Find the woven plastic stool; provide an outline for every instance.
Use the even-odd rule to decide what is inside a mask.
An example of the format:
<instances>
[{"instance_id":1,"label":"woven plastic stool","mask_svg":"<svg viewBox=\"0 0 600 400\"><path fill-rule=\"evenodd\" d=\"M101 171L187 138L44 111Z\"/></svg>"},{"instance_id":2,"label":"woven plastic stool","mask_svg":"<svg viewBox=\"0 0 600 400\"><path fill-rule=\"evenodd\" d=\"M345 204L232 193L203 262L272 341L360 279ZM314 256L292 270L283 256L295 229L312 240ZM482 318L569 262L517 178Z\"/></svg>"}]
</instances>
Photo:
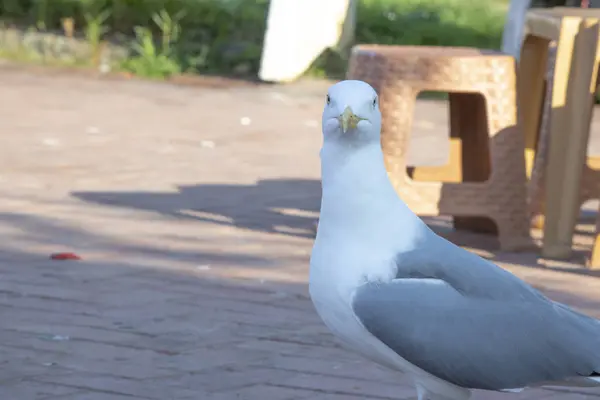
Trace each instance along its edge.
<instances>
[{"instance_id":1,"label":"woven plastic stool","mask_svg":"<svg viewBox=\"0 0 600 400\"><path fill-rule=\"evenodd\" d=\"M400 196L415 213L422 215L453 215L456 228L497 233L502 250L519 250L532 248L526 200L526 182L524 148L524 139L517 125L516 94L516 65L513 57L496 52L465 48L360 45L353 48L347 78L362 80L372 85L379 92L382 117L382 145L390 178ZM450 93L450 165L443 167L420 167L407 170L406 159L417 94L424 91L440 91Z\"/></svg>"}]
</instances>

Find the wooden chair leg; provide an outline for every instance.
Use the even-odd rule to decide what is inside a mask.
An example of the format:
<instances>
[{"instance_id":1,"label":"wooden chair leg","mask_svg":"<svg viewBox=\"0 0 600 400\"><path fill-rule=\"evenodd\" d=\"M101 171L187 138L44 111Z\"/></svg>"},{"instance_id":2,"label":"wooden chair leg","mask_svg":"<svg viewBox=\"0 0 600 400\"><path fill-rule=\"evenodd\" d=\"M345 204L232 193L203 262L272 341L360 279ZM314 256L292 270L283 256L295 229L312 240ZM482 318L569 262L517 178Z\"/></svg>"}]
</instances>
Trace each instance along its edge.
<instances>
[{"instance_id":1,"label":"wooden chair leg","mask_svg":"<svg viewBox=\"0 0 600 400\"><path fill-rule=\"evenodd\" d=\"M587 21L577 24L573 20L565 19L565 27L558 44L552 106L550 141L546 180L546 213L544 227L544 240L542 252L543 256L553 258L567 258L571 256L572 237L579 212L580 185L583 168L586 158L589 130L597 69L598 24Z\"/></svg>"}]
</instances>

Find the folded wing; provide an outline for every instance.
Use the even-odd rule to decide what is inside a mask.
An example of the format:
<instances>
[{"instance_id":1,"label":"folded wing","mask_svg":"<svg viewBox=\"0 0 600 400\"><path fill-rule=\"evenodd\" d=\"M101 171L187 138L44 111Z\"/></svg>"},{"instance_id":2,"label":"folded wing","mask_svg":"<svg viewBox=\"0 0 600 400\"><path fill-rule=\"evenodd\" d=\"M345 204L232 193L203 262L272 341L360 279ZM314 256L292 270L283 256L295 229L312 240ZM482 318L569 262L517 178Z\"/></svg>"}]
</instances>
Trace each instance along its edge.
<instances>
[{"instance_id":1,"label":"folded wing","mask_svg":"<svg viewBox=\"0 0 600 400\"><path fill-rule=\"evenodd\" d=\"M560 381L575 377L591 376L600 370L600 324L596 320L577 313L542 296L500 296L499 300L491 296L471 295L467 292L458 290L445 280L436 278L395 279L389 283L368 283L358 288L353 299L353 310L366 329L403 358L431 374L462 387L478 389L497 390L516 389L543 382Z\"/></svg>"}]
</instances>

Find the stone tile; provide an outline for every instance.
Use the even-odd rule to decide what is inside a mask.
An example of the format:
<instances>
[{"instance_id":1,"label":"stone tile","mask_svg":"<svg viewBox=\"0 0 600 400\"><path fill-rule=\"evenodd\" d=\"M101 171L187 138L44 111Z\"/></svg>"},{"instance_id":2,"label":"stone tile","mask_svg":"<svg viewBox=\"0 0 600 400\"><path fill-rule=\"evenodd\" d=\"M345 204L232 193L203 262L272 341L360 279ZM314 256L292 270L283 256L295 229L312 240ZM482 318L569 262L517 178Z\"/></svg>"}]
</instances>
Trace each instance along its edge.
<instances>
[{"instance_id":1,"label":"stone tile","mask_svg":"<svg viewBox=\"0 0 600 400\"><path fill-rule=\"evenodd\" d=\"M318 392L309 397L312 400L375 400L380 399L375 397L356 396L344 394L342 396L341 394L329 393Z\"/></svg>"},{"instance_id":2,"label":"stone tile","mask_svg":"<svg viewBox=\"0 0 600 400\"><path fill-rule=\"evenodd\" d=\"M54 396L41 399L42 400L152 400L149 398L134 396L125 396L117 394L113 394L104 392L99 392L79 391L70 395L62 396Z\"/></svg>"},{"instance_id":3,"label":"stone tile","mask_svg":"<svg viewBox=\"0 0 600 400\"><path fill-rule=\"evenodd\" d=\"M313 399L318 398L319 393L297 389L293 389L285 388L263 384L216 393L210 395L210 400L263 400L267 399L288 400L292 400ZM358 398L350 400L358 400Z\"/></svg>"},{"instance_id":4,"label":"stone tile","mask_svg":"<svg viewBox=\"0 0 600 400\"><path fill-rule=\"evenodd\" d=\"M168 387L172 387L183 388L192 391L205 391L209 393L229 392L235 389L239 389L260 384L276 384L287 379L291 376L288 372L262 368L247 368L242 365L223 368L216 368L210 371L206 371L202 373L196 373L180 375L170 378L161 379L161 385Z\"/></svg>"},{"instance_id":5,"label":"stone tile","mask_svg":"<svg viewBox=\"0 0 600 400\"><path fill-rule=\"evenodd\" d=\"M390 384L409 384L408 380L402 375L393 371L386 369L368 361L358 358L352 361L341 361L335 358L329 359L318 359L304 356L292 356L276 355L261 361L261 365L276 369L286 370L295 373L300 373L318 374L322 376L340 377L341 378L365 380Z\"/></svg>"},{"instance_id":6,"label":"stone tile","mask_svg":"<svg viewBox=\"0 0 600 400\"><path fill-rule=\"evenodd\" d=\"M416 392L413 386L384 383L364 380L351 379L318 375L298 374L292 378L281 382L281 385L285 387L306 389L315 391L342 395L367 396L384 399L407 399L415 396Z\"/></svg>"},{"instance_id":7,"label":"stone tile","mask_svg":"<svg viewBox=\"0 0 600 400\"><path fill-rule=\"evenodd\" d=\"M57 358L46 354L39 354L33 358L21 359L3 359L0 365L0 386L14 382L25 380L41 376L51 376L68 372L70 371L56 362Z\"/></svg>"},{"instance_id":8,"label":"stone tile","mask_svg":"<svg viewBox=\"0 0 600 400\"><path fill-rule=\"evenodd\" d=\"M149 380L144 381L106 375L73 372L67 374L52 376L44 376L35 378L36 382L66 386L85 392L100 392L115 395L139 397L152 399L176 398L190 396L196 394L201 395L202 391L199 390L191 391L185 388L169 387L160 384L159 381ZM130 365L133 369L136 366Z\"/></svg>"},{"instance_id":9,"label":"stone tile","mask_svg":"<svg viewBox=\"0 0 600 400\"><path fill-rule=\"evenodd\" d=\"M271 357L270 353L264 351L246 350L240 350L226 346L224 347L197 349L194 351L185 352L160 359L154 364L169 371L172 371L171 375L184 375L188 373L209 373L214 370L218 375L222 369L230 367L242 367L246 365L255 365L265 358ZM253 369L248 367L249 370Z\"/></svg>"},{"instance_id":10,"label":"stone tile","mask_svg":"<svg viewBox=\"0 0 600 400\"><path fill-rule=\"evenodd\" d=\"M573 387L571 388L565 387L567 388L545 388L543 391L545 396L555 398L562 397L560 398L567 397L575 399L587 399L600 398L600 390L597 388L577 388Z\"/></svg>"},{"instance_id":11,"label":"stone tile","mask_svg":"<svg viewBox=\"0 0 600 400\"><path fill-rule=\"evenodd\" d=\"M20 380L13 383L2 383L0 386L0 393L4 399L42 400L49 397L62 396L72 394L76 392L76 390L70 387L49 383L33 382Z\"/></svg>"}]
</instances>

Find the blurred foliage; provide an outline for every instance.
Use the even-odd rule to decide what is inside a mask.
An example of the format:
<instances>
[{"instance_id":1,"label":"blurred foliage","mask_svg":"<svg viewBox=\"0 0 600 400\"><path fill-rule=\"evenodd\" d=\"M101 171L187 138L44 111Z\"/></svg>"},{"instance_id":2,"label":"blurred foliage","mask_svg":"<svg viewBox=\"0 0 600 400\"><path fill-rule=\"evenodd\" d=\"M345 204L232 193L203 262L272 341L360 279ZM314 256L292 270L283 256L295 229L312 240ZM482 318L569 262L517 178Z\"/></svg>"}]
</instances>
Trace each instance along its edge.
<instances>
[{"instance_id":1,"label":"blurred foliage","mask_svg":"<svg viewBox=\"0 0 600 400\"><path fill-rule=\"evenodd\" d=\"M404 44L442 46L470 46L484 48L498 48L500 44L507 6L507 1L495 0L482 1L478 0L405 0L401 1L383 0L362 0L358 6L356 40L361 43Z\"/></svg>"},{"instance_id":2,"label":"blurred foliage","mask_svg":"<svg viewBox=\"0 0 600 400\"><path fill-rule=\"evenodd\" d=\"M95 45L101 39L131 45L134 59L125 66L134 72L144 74L150 67L173 72L172 63L178 64L177 70L191 72L237 74L252 74L258 70L269 0L0 0L0 18L6 25L27 28L34 26L41 30L61 32L65 18L74 20L75 30ZM176 32L177 39L166 37ZM150 42L155 46L154 53L150 51Z\"/></svg>"},{"instance_id":3,"label":"blurred foliage","mask_svg":"<svg viewBox=\"0 0 600 400\"><path fill-rule=\"evenodd\" d=\"M268 8L268 0L0 0L0 19L6 24L27 28L31 27L54 32L62 32L65 19L73 19L76 33L97 48L103 39L127 45L131 50L131 57L121 67L136 74L155 77L164 77L181 72L198 73L212 73L255 76L258 71ZM360 43L405 44L417 45L470 46L484 48L499 48L508 0L358 0L355 41ZM344 56L331 49L315 62L310 72L321 76L338 77L344 74L346 63Z\"/></svg>"}]
</instances>

